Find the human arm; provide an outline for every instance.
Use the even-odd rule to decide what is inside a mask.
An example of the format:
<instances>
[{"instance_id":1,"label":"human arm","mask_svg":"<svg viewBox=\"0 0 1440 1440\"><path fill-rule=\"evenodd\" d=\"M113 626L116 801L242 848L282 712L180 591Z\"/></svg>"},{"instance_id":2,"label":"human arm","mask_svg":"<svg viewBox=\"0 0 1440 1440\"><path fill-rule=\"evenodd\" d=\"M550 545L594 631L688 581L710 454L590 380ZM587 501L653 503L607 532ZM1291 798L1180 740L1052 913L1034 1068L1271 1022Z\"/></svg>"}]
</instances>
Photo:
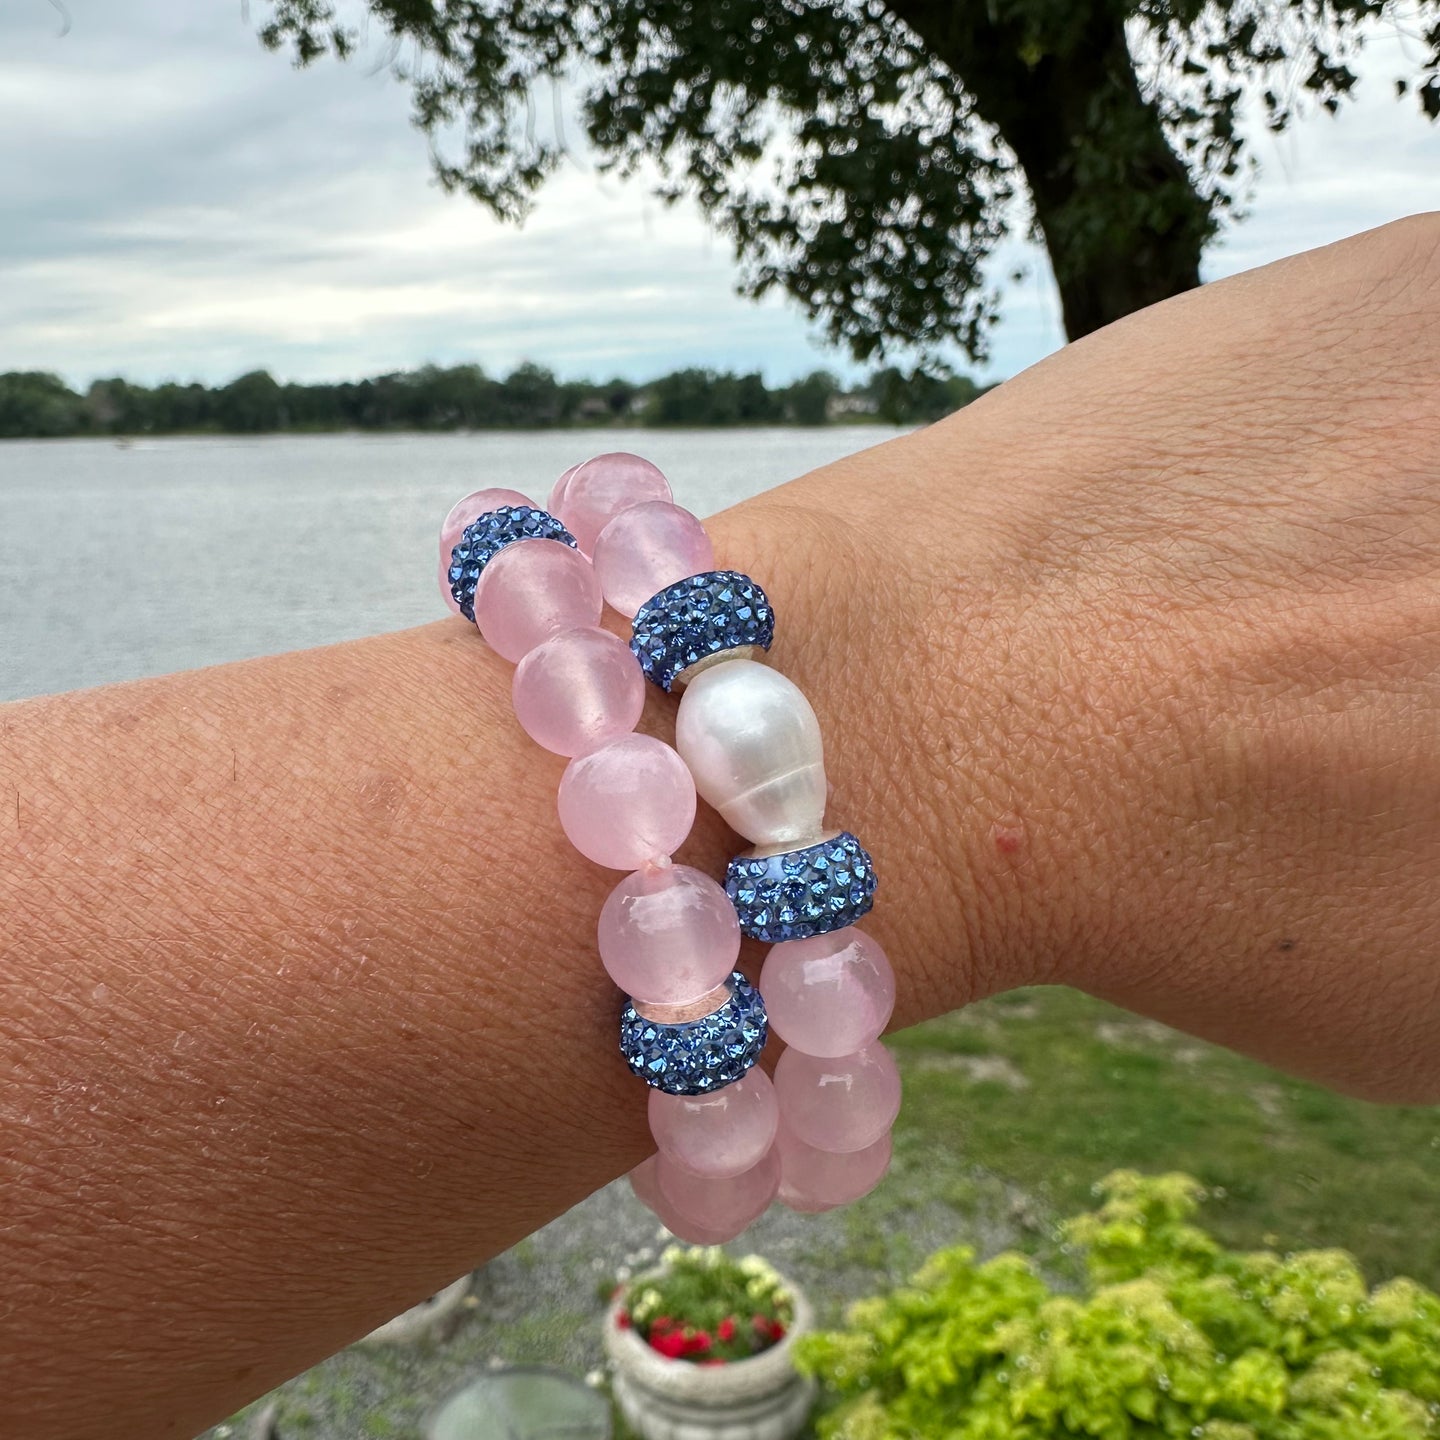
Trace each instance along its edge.
<instances>
[{"instance_id":1,"label":"human arm","mask_svg":"<svg viewBox=\"0 0 1440 1440\"><path fill-rule=\"evenodd\" d=\"M807 690L826 735L834 814L864 838L883 876L870 928L896 963L901 1025L1017 984L1069 982L1342 1087L1392 1099L1440 1097L1440 705L1440 224L1422 218L1183 297L1075 345L943 424L819 471L711 521L719 558L764 582L780 618L773 661ZM0 1420L31 1437L185 1436L542 1224L645 1154L644 1103L615 1054L615 996L593 954L594 919L614 877L568 852L552 816L560 762L532 747L509 717L509 671L457 620L394 636L0 709L0 1184ZM715 874L737 844L704 811L685 858ZM669 706L655 702L646 724L668 734Z\"/></svg>"}]
</instances>

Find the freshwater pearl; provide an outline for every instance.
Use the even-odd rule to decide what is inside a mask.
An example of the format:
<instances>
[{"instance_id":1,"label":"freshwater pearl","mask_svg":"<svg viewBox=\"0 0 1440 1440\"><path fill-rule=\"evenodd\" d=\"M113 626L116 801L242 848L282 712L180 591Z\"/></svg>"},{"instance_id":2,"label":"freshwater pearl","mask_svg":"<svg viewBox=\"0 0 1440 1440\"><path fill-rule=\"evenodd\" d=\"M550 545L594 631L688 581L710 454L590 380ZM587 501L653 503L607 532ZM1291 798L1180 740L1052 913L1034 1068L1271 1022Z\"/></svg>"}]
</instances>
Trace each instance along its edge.
<instances>
[{"instance_id":1,"label":"freshwater pearl","mask_svg":"<svg viewBox=\"0 0 1440 1440\"><path fill-rule=\"evenodd\" d=\"M526 539L504 546L484 568L476 585L474 603L476 624L487 643L503 657L515 663L558 631L578 627L594 627L604 608L599 585L589 560L573 548L556 540Z\"/></svg>"},{"instance_id":2,"label":"freshwater pearl","mask_svg":"<svg viewBox=\"0 0 1440 1440\"><path fill-rule=\"evenodd\" d=\"M691 775L675 749L648 735L628 734L572 759L561 779L557 802L562 827L576 849L597 864L630 871L673 854L689 833L696 813L696 793Z\"/></svg>"},{"instance_id":3,"label":"freshwater pearl","mask_svg":"<svg viewBox=\"0 0 1440 1440\"><path fill-rule=\"evenodd\" d=\"M761 845L790 844L815 838L822 829L826 792L821 733L815 713L799 688L785 676L753 660L735 659L706 668L685 685L676 720L676 746L694 776L698 792L740 834Z\"/></svg>"},{"instance_id":4,"label":"freshwater pearl","mask_svg":"<svg viewBox=\"0 0 1440 1440\"><path fill-rule=\"evenodd\" d=\"M780 1162L773 1145L757 1164L739 1174L722 1178L701 1176L683 1167L662 1151L656 1161L655 1176L660 1197L681 1217L705 1230L738 1234L761 1215L777 1194L780 1177Z\"/></svg>"},{"instance_id":5,"label":"freshwater pearl","mask_svg":"<svg viewBox=\"0 0 1440 1440\"><path fill-rule=\"evenodd\" d=\"M525 654L514 673L511 696L518 721L529 736L548 750L568 758L633 730L642 712L646 687L644 677L626 643L610 633L592 626L561 631Z\"/></svg>"},{"instance_id":6,"label":"freshwater pearl","mask_svg":"<svg viewBox=\"0 0 1440 1440\"><path fill-rule=\"evenodd\" d=\"M559 507L552 511L574 537L583 552L591 554L600 533L614 517L630 506L649 501L672 501L671 488L663 473L649 461L627 452L611 452L596 456L584 462L557 484Z\"/></svg>"},{"instance_id":7,"label":"freshwater pearl","mask_svg":"<svg viewBox=\"0 0 1440 1440\"><path fill-rule=\"evenodd\" d=\"M649 1092L648 1112L651 1132L662 1154L692 1173L713 1178L728 1178L758 1166L775 1139L778 1123L778 1104L770 1077L757 1066L741 1080L718 1091L698 1096L676 1096L654 1089Z\"/></svg>"},{"instance_id":8,"label":"freshwater pearl","mask_svg":"<svg viewBox=\"0 0 1440 1440\"><path fill-rule=\"evenodd\" d=\"M503 488L488 488L473 492L456 503L445 518L440 531L438 582L443 599L453 613L461 613L451 591L449 573L453 551L467 526L480 515L503 506L530 506L533 502L517 491Z\"/></svg>"},{"instance_id":9,"label":"freshwater pearl","mask_svg":"<svg viewBox=\"0 0 1440 1440\"><path fill-rule=\"evenodd\" d=\"M878 1040L891 1016L895 1000L895 976L883 949L868 934L853 926L839 931L773 945L767 954L759 981L771 1025L786 1045L811 1056L835 1058L850 1054Z\"/></svg>"},{"instance_id":10,"label":"freshwater pearl","mask_svg":"<svg viewBox=\"0 0 1440 1440\"><path fill-rule=\"evenodd\" d=\"M799 1140L785 1127L781 1127L775 1143L781 1166L781 1180L777 1198L790 1209L803 1213L816 1213L858 1200L877 1186L889 1167L892 1154L892 1137L888 1130L875 1142L861 1150L843 1153L820 1150Z\"/></svg>"},{"instance_id":11,"label":"freshwater pearl","mask_svg":"<svg viewBox=\"0 0 1440 1440\"><path fill-rule=\"evenodd\" d=\"M808 1056L795 1049L786 1049L775 1069L774 1080L783 1125L799 1140L818 1149L838 1153L856 1152L875 1143L891 1126L900 1108L901 1084L895 1062L883 1045L876 1043L848 1056L831 1059Z\"/></svg>"},{"instance_id":12,"label":"freshwater pearl","mask_svg":"<svg viewBox=\"0 0 1440 1440\"><path fill-rule=\"evenodd\" d=\"M660 500L629 506L608 523L596 541L593 559L607 604L631 619L643 604L665 588L682 579L713 569L714 549L701 521L684 508Z\"/></svg>"},{"instance_id":13,"label":"freshwater pearl","mask_svg":"<svg viewBox=\"0 0 1440 1440\"><path fill-rule=\"evenodd\" d=\"M686 1004L724 984L734 970L740 947L740 931L734 908L721 886L707 875L686 865L647 866L624 878L607 897L599 917L597 938L601 961L614 982L635 1001L645 1005ZM625 655L638 678L639 672L627 650Z\"/></svg>"}]
</instances>

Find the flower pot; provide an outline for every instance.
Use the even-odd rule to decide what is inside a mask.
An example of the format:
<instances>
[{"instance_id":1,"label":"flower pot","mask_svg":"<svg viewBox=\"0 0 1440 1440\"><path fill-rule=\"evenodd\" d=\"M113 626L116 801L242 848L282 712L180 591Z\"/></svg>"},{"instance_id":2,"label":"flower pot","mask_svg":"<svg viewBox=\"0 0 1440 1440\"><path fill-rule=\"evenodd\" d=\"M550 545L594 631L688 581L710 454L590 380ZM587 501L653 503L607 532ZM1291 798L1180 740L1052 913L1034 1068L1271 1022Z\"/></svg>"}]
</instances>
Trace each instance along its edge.
<instances>
[{"instance_id":1,"label":"flower pot","mask_svg":"<svg viewBox=\"0 0 1440 1440\"><path fill-rule=\"evenodd\" d=\"M792 1340L813 1328L813 1315L805 1296L787 1279L793 1303L793 1322L781 1341L755 1356L712 1367L662 1356L628 1328L621 1328L616 1320L626 1296L617 1297L605 1316L605 1347L613 1368L613 1395L628 1425L644 1440L791 1440L803 1427L815 1402L815 1382L797 1372L791 1360Z\"/></svg>"}]
</instances>

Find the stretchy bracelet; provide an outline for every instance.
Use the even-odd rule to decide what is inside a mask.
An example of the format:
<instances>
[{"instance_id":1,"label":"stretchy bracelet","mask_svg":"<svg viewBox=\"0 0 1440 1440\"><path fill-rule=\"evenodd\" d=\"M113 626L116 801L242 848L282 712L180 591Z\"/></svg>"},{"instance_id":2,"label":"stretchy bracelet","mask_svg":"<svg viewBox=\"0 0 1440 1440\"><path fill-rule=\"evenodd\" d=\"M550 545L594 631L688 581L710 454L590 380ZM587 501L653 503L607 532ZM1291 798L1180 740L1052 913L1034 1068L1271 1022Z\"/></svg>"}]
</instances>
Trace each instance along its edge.
<instances>
[{"instance_id":1,"label":"stretchy bracelet","mask_svg":"<svg viewBox=\"0 0 1440 1440\"><path fill-rule=\"evenodd\" d=\"M512 690L516 717L532 740L569 761L558 786L559 823L576 849L596 864L628 872L605 901L598 924L599 959L623 992L619 1048L629 1068L649 1085L649 1122L658 1152L630 1174L635 1192L673 1233L696 1244L732 1239L775 1201L811 1213L855 1200L877 1185L888 1167L901 1087L894 1061L879 1041L894 1004L894 976L882 948L855 924L870 910L877 881L870 857L854 834L825 827L827 788L817 716L798 687L757 658L770 648L776 620L761 586L738 572L716 569L710 538L697 517L675 503L659 469L637 456L612 452L575 465L557 480L544 511L515 490L486 489L467 496L446 517L440 539L441 592L499 654L516 664ZM731 860L723 884L671 859L693 827L698 793L753 847ZM636 731L648 682L680 696L673 747ZM756 987L736 968L742 935L771 943ZM633 622L629 645L599 625L605 603ZM756 1063L772 1029L787 1045L770 1078Z\"/></svg>"}]
</instances>

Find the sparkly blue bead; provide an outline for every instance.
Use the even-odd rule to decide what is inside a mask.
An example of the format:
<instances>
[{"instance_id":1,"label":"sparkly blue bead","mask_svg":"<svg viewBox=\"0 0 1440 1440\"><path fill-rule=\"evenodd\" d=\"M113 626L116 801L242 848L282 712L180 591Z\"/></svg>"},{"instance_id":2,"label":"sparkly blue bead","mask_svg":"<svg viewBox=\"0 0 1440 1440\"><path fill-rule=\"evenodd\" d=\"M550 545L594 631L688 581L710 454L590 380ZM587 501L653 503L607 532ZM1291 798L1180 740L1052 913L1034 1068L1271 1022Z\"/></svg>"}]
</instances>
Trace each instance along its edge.
<instances>
[{"instance_id":1,"label":"sparkly blue bead","mask_svg":"<svg viewBox=\"0 0 1440 1440\"><path fill-rule=\"evenodd\" d=\"M725 886L737 912L743 934L770 943L806 938L851 926L871 910L877 881L871 858L853 834L844 831L832 838L802 848L764 857L738 856L728 865Z\"/></svg>"},{"instance_id":2,"label":"sparkly blue bead","mask_svg":"<svg viewBox=\"0 0 1440 1440\"><path fill-rule=\"evenodd\" d=\"M699 1095L716 1091L742 1078L758 1059L768 1037L768 1024L763 999L738 970L731 975L729 997L717 1010L699 1019L671 1026L646 1019L628 999L621 1013L620 1048L630 1069L649 1085L672 1095Z\"/></svg>"},{"instance_id":3,"label":"sparkly blue bead","mask_svg":"<svg viewBox=\"0 0 1440 1440\"><path fill-rule=\"evenodd\" d=\"M631 647L648 679L668 692L681 671L709 655L749 645L768 650L774 635L774 613L762 588L746 576L734 571L714 571L688 577L662 590L641 606L634 619Z\"/></svg>"},{"instance_id":4,"label":"sparkly blue bead","mask_svg":"<svg viewBox=\"0 0 1440 1440\"><path fill-rule=\"evenodd\" d=\"M473 602L476 585L486 564L505 546L517 540L535 538L557 540L578 549L576 540L555 517L540 509L528 506L502 506L478 516L465 530L453 549L448 575L452 595L466 619L474 620Z\"/></svg>"}]
</instances>

